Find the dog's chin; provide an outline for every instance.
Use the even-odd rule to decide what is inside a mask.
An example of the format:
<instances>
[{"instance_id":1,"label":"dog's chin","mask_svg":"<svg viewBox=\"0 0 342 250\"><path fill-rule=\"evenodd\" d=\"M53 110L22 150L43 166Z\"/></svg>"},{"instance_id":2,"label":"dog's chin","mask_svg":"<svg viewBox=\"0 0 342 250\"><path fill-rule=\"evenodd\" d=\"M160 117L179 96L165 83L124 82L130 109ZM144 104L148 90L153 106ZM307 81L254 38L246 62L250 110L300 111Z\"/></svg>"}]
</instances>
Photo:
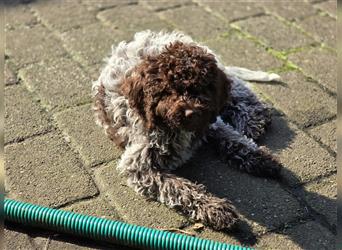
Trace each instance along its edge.
<instances>
[{"instance_id":1,"label":"dog's chin","mask_svg":"<svg viewBox=\"0 0 342 250\"><path fill-rule=\"evenodd\" d=\"M185 119L180 126L181 126L182 130L188 131L189 132L193 132L201 134L202 133L207 129L210 123L210 117L208 116L201 116L203 117L198 117L198 119L188 119L190 120Z\"/></svg>"}]
</instances>

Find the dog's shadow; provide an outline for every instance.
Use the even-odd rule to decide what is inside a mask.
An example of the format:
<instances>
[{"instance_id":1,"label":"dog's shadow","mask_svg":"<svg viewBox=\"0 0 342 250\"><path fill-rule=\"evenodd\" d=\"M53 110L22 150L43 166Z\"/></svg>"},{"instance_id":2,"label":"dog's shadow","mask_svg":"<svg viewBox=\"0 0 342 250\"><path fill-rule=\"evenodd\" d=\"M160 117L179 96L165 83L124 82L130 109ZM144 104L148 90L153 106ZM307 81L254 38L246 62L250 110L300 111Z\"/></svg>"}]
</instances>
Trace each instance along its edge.
<instances>
[{"instance_id":1,"label":"dog's shadow","mask_svg":"<svg viewBox=\"0 0 342 250\"><path fill-rule=\"evenodd\" d=\"M325 204L333 207L336 201L318 194L306 191L301 187L291 187L290 183L299 182L297 175L284 166L281 180L273 180L255 177L238 171L228 166L218 159L219 157L213 149L214 147L207 146L201 148L194 156L191 162L177 171L177 175L187 178L195 182L204 184L210 192L220 197L224 197L231 201L243 217L235 228L225 232L231 237L233 237L243 245L251 246L255 245L261 236L272 232L285 235L295 244L304 249L313 249L313 243L308 240L310 234L315 235L314 228L311 232L307 231L300 234L293 233L291 229L287 230L288 225L295 227L301 224L300 221L308 221L316 219L315 216L322 216L307 207L300 197L310 197L318 203ZM291 143L295 138L296 133L289 127L286 120L281 115L273 118L274 122L263 137L259 140L258 144L267 146L275 154L291 146ZM327 224L324 218L322 223L335 233L335 226ZM317 249L321 248L316 245Z\"/></svg>"},{"instance_id":2,"label":"dog's shadow","mask_svg":"<svg viewBox=\"0 0 342 250\"><path fill-rule=\"evenodd\" d=\"M317 203L325 204L334 207L335 201L324 196L306 191L302 188L291 188L287 181L295 182L298 177L285 166L282 173L284 177L283 180L278 181L255 177L238 171L231 168L222 162L212 147L207 145L199 149L199 150L188 164L176 171L177 175L185 177L195 182L204 184L210 192L220 197L224 197L230 200L234 205L239 213L242 217L237 226L230 230L226 230L222 233L234 238L242 245L253 246L258 246L258 240L264 235L272 232L284 235L288 238L295 244L304 249L317 249L321 247L314 242L310 241L313 235L318 235L313 229L309 229L304 232L299 234L293 233L291 229L301 224L301 220L308 221L315 219L316 214L306 208L294 195L302 197L311 196L313 200ZM271 149L273 153L277 153L290 147L296 136L296 133L288 125L284 117L278 115L273 117L273 122L266 133L257 144L261 145L265 145ZM27 233L34 238L39 237L46 238L50 238L54 244L61 242L69 243L71 247L77 246L95 249L128 249L99 242L95 242L64 234L52 234L52 232L43 233L40 229L35 229L6 222L6 228L13 231ZM198 236L212 238L210 234L210 229L205 229L202 233L198 233ZM332 231L335 231L334 226L325 225ZM287 230L287 224L291 224L289 230ZM192 227L190 226L184 230Z\"/></svg>"}]
</instances>

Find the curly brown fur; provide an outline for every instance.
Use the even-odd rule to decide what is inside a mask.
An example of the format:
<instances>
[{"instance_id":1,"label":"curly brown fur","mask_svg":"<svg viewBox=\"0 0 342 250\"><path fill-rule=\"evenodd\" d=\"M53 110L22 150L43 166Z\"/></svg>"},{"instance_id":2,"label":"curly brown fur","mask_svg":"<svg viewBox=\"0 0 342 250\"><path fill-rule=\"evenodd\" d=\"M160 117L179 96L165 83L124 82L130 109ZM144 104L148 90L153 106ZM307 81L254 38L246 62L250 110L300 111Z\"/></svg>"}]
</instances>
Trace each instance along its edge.
<instances>
[{"instance_id":1,"label":"curly brown fur","mask_svg":"<svg viewBox=\"0 0 342 250\"><path fill-rule=\"evenodd\" d=\"M197 46L187 45L180 42L176 42L167 46L164 52L156 56L149 56L145 59L135 68L134 73L124 81L121 88L122 92L127 98L131 106L136 109L145 122L145 125L148 130L152 130L156 128L181 129L196 131L202 131L207 127L209 123L214 121L224 105L228 102L231 82L226 76L217 66L214 56L208 53L203 49Z\"/></svg>"}]
</instances>

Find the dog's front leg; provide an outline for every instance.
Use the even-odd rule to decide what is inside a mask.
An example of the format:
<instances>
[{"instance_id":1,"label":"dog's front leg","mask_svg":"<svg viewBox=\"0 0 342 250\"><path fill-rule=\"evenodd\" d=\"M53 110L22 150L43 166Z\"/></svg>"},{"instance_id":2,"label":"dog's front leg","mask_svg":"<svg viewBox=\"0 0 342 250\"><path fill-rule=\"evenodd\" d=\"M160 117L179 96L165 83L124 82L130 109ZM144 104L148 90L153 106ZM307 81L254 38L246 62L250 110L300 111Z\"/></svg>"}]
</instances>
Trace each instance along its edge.
<instances>
[{"instance_id":1,"label":"dog's front leg","mask_svg":"<svg viewBox=\"0 0 342 250\"><path fill-rule=\"evenodd\" d=\"M118 167L126 173L128 177L128 184L137 192L150 199L158 201L192 219L200 222L214 229L218 230L231 227L238 219L235 209L227 200L220 198L214 196L207 191L203 185L194 183L188 180L169 173L160 171L153 167L154 161L148 149L145 145L135 145L127 149L123 155Z\"/></svg>"},{"instance_id":2,"label":"dog's front leg","mask_svg":"<svg viewBox=\"0 0 342 250\"><path fill-rule=\"evenodd\" d=\"M233 78L231 93L231 99L230 104L226 106L221 115L224 120L229 122L234 128L234 129L250 138L255 140L264 134L267 125L271 123L271 111L269 106L265 103L259 100L255 94L247 87L245 82L237 78Z\"/></svg>"},{"instance_id":3,"label":"dog's front leg","mask_svg":"<svg viewBox=\"0 0 342 250\"><path fill-rule=\"evenodd\" d=\"M210 126L208 133L208 139L217 149L224 161L226 161L230 165L240 170L256 176L259 176L275 178L279 178L282 166L280 162L273 156L266 147L260 147L251 139L241 134L230 125L224 123L220 117L218 117L216 122Z\"/></svg>"}]
</instances>

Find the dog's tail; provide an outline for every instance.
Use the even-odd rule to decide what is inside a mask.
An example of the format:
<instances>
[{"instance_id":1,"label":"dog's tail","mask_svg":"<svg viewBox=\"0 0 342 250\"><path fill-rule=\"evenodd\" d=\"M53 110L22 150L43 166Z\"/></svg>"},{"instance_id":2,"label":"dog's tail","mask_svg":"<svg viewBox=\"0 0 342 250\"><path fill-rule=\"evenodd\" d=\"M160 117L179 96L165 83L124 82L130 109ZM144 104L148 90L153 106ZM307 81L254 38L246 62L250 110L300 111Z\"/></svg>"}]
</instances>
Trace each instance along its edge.
<instances>
[{"instance_id":1,"label":"dog's tail","mask_svg":"<svg viewBox=\"0 0 342 250\"><path fill-rule=\"evenodd\" d=\"M280 79L280 76L274 73L269 73L261 71L254 71L244 68L229 66L230 67L225 67L226 71L226 72L228 75L237 77L243 80L250 81L264 81L262 82L276 81Z\"/></svg>"}]
</instances>

